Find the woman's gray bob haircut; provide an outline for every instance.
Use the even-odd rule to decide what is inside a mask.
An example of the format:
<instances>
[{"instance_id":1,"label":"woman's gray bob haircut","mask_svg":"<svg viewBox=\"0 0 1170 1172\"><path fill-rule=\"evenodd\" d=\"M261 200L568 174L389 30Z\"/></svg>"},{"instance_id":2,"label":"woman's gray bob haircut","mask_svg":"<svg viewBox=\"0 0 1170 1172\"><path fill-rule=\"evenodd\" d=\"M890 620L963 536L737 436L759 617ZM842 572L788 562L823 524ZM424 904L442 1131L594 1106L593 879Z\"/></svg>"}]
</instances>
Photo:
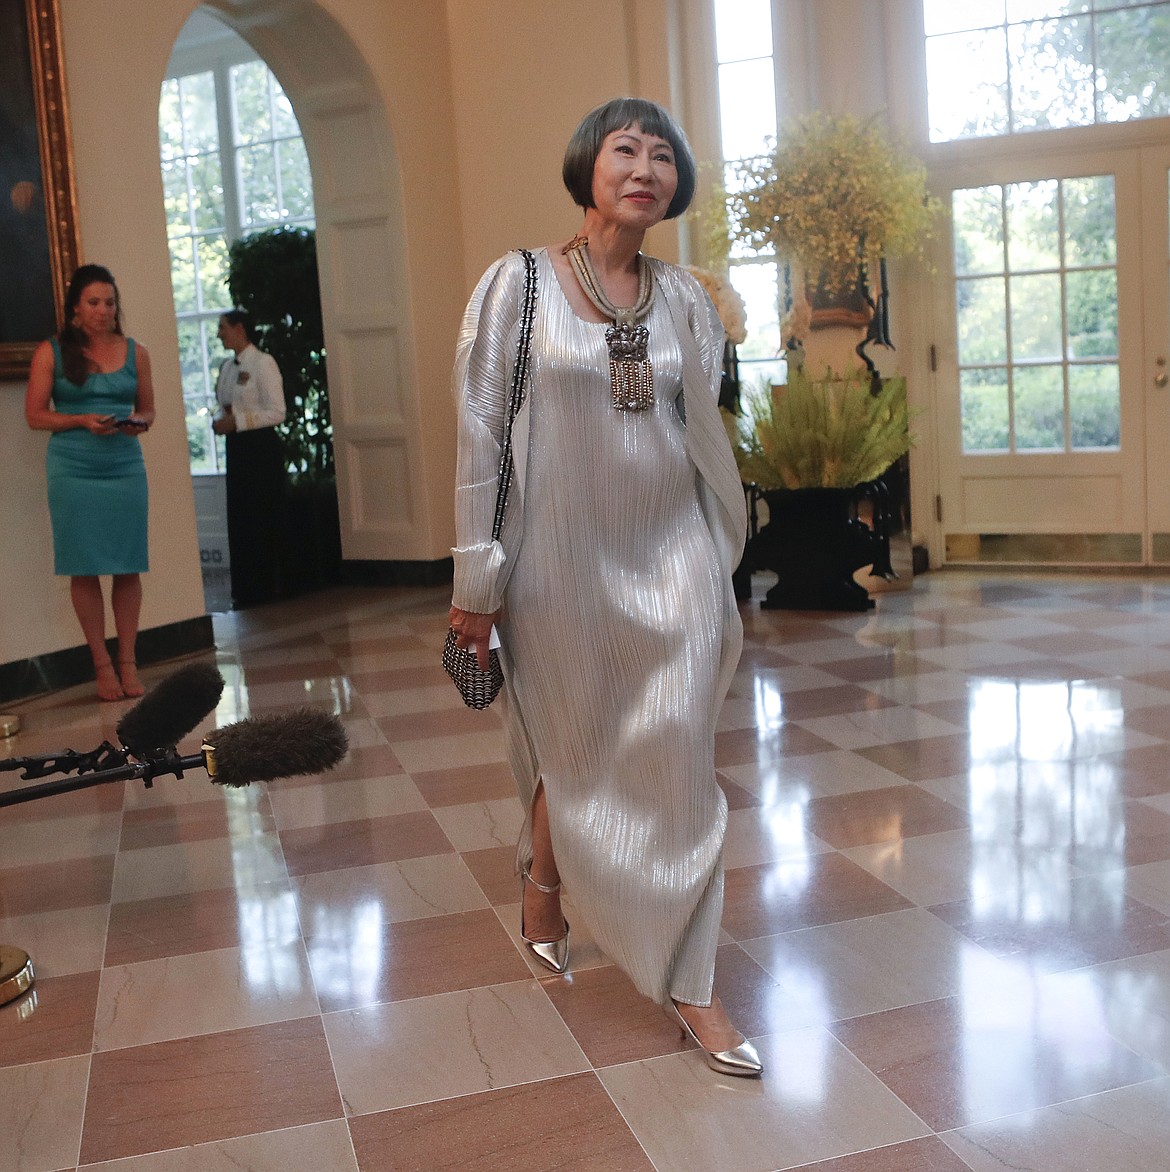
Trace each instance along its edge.
<instances>
[{"instance_id":1,"label":"woman's gray bob haircut","mask_svg":"<svg viewBox=\"0 0 1170 1172\"><path fill-rule=\"evenodd\" d=\"M598 107L584 117L574 132L566 148L562 170L564 184L577 205L585 209L594 207L592 188L594 166L605 138L615 131L637 126L646 134L662 138L672 146L679 185L664 218L675 218L685 211L693 199L696 183L696 163L684 131L663 107L649 100L633 98L616 98Z\"/></svg>"}]
</instances>

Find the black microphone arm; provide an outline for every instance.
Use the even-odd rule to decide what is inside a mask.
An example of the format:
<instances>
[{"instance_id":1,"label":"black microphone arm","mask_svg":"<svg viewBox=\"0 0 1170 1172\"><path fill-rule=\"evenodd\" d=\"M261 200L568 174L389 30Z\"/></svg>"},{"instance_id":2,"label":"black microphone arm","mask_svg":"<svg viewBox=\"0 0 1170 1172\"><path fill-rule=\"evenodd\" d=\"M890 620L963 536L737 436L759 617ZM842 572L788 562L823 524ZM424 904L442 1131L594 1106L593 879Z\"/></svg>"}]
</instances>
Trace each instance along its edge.
<instances>
[{"instance_id":1,"label":"black microphone arm","mask_svg":"<svg viewBox=\"0 0 1170 1172\"><path fill-rule=\"evenodd\" d=\"M258 782L325 772L335 767L349 750L345 727L336 716L308 707L241 721L210 731L197 754L180 755L174 747L154 750L140 760L131 759L129 750L118 750L107 744L90 754L65 753L43 758L16 758L2 764L6 768L22 768L21 762L30 762L23 778L44 777L53 763L64 762L58 771L78 770L77 775L0 793L0 808L50 796L119 781L142 780L148 789L159 775L182 777L187 769L204 769L213 783L234 789Z\"/></svg>"},{"instance_id":2,"label":"black microphone arm","mask_svg":"<svg viewBox=\"0 0 1170 1172\"><path fill-rule=\"evenodd\" d=\"M205 768L212 774L212 766L208 760L210 746L206 746L197 754L181 756L173 749L145 761L137 762L127 760L126 755L117 750L112 751L111 758L121 758L120 764L6 792L0 792L0 807L6 807L37 799L119 781L142 779L147 789L151 787L156 776L172 775L182 778L186 769ZM24 777L44 776L46 774L25 772ZM73 754L78 757L91 755Z\"/></svg>"}]
</instances>

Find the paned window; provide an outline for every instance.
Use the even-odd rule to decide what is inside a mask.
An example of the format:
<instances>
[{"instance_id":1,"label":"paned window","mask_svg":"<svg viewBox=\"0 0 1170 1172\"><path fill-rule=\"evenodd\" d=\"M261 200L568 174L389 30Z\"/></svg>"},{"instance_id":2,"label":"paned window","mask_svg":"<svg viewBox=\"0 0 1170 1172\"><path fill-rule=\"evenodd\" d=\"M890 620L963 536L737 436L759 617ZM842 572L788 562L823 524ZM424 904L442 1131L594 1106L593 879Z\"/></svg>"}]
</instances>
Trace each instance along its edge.
<instances>
[{"instance_id":1,"label":"paned window","mask_svg":"<svg viewBox=\"0 0 1170 1172\"><path fill-rule=\"evenodd\" d=\"M1114 181L1110 174L960 189L952 196L963 451L972 454L1117 450L1120 443L1120 405Z\"/></svg>"},{"instance_id":2,"label":"paned window","mask_svg":"<svg viewBox=\"0 0 1170 1172\"><path fill-rule=\"evenodd\" d=\"M735 185L735 162L767 152L777 132L777 109L771 0L714 0L721 138L725 186ZM781 352L779 267L776 260L735 245L730 256L730 281L745 302L747 321L747 338L738 348L741 382L747 387L761 382L782 380L785 367Z\"/></svg>"},{"instance_id":3,"label":"paned window","mask_svg":"<svg viewBox=\"0 0 1170 1172\"><path fill-rule=\"evenodd\" d=\"M944 0L923 0L931 140L940 141L1088 125L1170 115L1170 92L1165 64L1170 55L1170 2L1136 3L1128 0Z\"/></svg>"},{"instance_id":4,"label":"paned window","mask_svg":"<svg viewBox=\"0 0 1170 1172\"><path fill-rule=\"evenodd\" d=\"M306 151L292 107L273 74L262 61L254 60L171 77L162 84L159 112L160 155L171 260L172 286L177 315L184 404L192 473L217 473L224 467L222 438L213 435L210 425L216 409L214 392L215 378L224 355L216 336L219 314L232 306L226 283L229 243L248 233L283 224L314 226L312 184Z\"/></svg>"}]
</instances>

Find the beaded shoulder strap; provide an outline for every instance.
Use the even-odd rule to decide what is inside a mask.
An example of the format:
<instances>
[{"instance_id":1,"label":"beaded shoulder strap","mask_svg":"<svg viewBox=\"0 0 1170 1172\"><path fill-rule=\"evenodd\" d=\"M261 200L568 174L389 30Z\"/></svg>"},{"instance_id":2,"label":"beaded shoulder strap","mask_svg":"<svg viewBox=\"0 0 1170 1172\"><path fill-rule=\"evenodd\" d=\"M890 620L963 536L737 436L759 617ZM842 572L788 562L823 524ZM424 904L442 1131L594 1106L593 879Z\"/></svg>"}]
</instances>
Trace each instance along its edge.
<instances>
[{"instance_id":1,"label":"beaded shoulder strap","mask_svg":"<svg viewBox=\"0 0 1170 1172\"><path fill-rule=\"evenodd\" d=\"M521 309L518 349L505 416L505 423L498 481L498 487L492 534L492 541L499 539L514 468L512 441L513 424L523 400L529 365L533 324L535 310L537 277L535 256L530 250L520 249L526 268L524 290Z\"/></svg>"}]
</instances>

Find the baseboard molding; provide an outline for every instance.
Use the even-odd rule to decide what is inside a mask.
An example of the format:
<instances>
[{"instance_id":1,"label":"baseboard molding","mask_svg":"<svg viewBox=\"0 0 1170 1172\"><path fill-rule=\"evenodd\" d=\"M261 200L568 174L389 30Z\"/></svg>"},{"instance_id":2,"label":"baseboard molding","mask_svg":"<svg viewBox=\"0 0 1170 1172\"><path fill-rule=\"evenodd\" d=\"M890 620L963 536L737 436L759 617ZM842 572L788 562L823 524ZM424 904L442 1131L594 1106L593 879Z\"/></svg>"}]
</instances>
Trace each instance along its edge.
<instances>
[{"instance_id":1,"label":"baseboard molding","mask_svg":"<svg viewBox=\"0 0 1170 1172\"><path fill-rule=\"evenodd\" d=\"M10 703L86 682L94 678L92 660L87 648L83 645L0 665L0 703ZM198 617L139 631L136 654L139 665L146 665L213 648L214 634L211 616ZM117 642L111 639L108 643L112 657L116 658Z\"/></svg>"},{"instance_id":2,"label":"baseboard molding","mask_svg":"<svg viewBox=\"0 0 1170 1172\"><path fill-rule=\"evenodd\" d=\"M453 559L448 557L431 561L388 560L346 560L341 563L340 576L342 582L349 585L376 586L435 586L453 582Z\"/></svg>"}]
</instances>

